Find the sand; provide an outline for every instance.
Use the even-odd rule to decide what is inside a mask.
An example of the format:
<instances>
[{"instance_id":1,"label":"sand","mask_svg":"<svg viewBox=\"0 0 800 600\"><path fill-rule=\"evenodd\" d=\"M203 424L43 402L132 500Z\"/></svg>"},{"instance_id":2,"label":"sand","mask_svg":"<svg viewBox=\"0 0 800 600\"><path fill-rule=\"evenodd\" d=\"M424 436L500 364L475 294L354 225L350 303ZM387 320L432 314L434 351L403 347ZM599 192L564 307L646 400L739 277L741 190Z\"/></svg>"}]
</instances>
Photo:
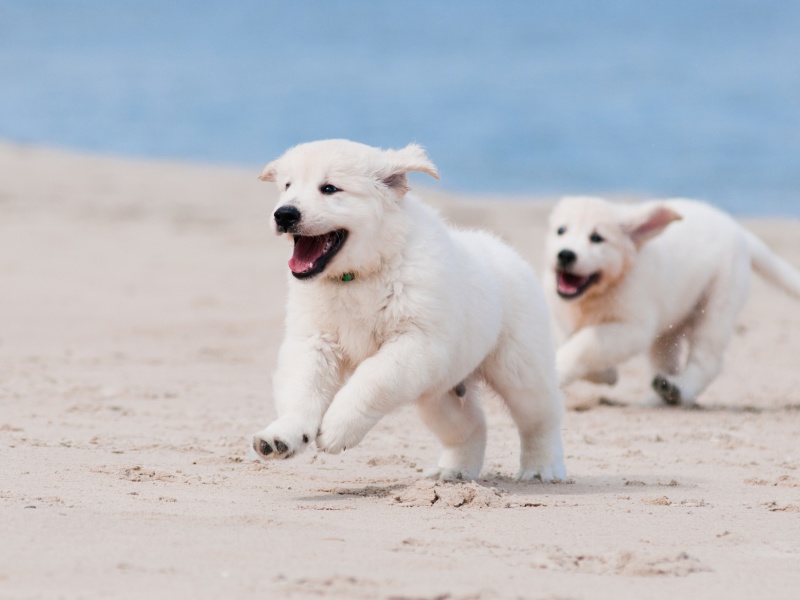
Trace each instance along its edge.
<instances>
[{"instance_id":1,"label":"sand","mask_svg":"<svg viewBox=\"0 0 800 600\"><path fill-rule=\"evenodd\" d=\"M490 427L486 464L480 481L458 485L419 480L422 469L436 462L438 445L410 407L387 416L357 448L335 457L308 451L292 460L260 464L249 450L250 436L274 418L270 379L282 333L288 247L268 230L274 190L256 179L259 170L103 158L0 143L0 598L316 598L457 599L531 598L632 599L636 598L800 598L800 305L758 280L727 355L726 369L693 410L645 407L646 373L642 362L631 361L616 388L580 384L568 389L564 436L569 483L553 485L515 483L516 433L508 416L496 400L486 406ZM502 202L420 189L420 194L456 223L485 226L502 236L539 265L548 202ZM800 266L800 221L761 220L745 222L783 256Z\"/></svg>"}]
</instances>

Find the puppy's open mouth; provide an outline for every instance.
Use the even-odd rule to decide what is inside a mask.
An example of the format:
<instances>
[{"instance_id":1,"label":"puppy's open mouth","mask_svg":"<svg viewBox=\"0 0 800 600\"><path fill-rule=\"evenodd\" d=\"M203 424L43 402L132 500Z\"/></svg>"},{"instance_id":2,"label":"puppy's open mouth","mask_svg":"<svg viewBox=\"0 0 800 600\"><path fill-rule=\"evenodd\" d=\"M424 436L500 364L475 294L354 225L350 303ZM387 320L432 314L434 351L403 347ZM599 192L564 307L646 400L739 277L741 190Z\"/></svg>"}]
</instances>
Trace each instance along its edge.
<instances>
[{"instance_id":1,"label":"puppy's open mouth","mask_svg":"<svg viewBox=\"0 0 800 600\"><path fill-rule=\"evenodd\" d=\"M348 234L347 230L341 229L317 236L308 236L294 235L295 244L293 254L288 264L293 275L299 279L309 278L322 272L330 261L334 257L344 244Z\"/></svg>"},{"instance_id":2,"label":"puppy's open mouth","mask_svg":"<svg viewBox=\"0 0 800 600\"><path fill-rule=\"evenodd\" d=\"M598 281L600 277L600 273L598 272L588 276L582 276L562 270L556 270L557 290L560 297L567 299L572 299L580 297L586 290Z\"/></svg>"}]
</instances>

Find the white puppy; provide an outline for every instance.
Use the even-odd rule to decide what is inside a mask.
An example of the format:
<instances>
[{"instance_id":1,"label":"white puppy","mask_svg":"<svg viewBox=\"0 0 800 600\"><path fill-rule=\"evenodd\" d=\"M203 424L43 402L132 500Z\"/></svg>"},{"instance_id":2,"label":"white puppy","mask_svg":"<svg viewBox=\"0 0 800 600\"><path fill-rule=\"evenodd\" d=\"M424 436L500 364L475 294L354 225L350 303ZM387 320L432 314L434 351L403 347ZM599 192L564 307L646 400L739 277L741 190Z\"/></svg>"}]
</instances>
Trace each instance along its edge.
<instances>
[{"instance_id":1,"label":"white puppy","mask_svg":"<svg viewBox=\"0 0 800 600\"><path fill-rule=\"evenodd\" d=\"M288 458L316 439L317 448L333 454L355 446L382 417L396 407L415 402L424 421L445 446L438 465L427 475L445 479L471 479L479 476L484 456L487 429L478 397L483 379L503 398L519 430L521 444L520 479L563 480L565 476L560 433L562 399L557 380L546 301L532 270L513 249L485 232L450 230L435 211L408 194L406 173L417 170L438 178L437 170L419 145L385 151L345 140L328 140L299 145L265 167L260 179L275 182L281 192L273 220L276 231L293 242L285 336L274 377L274 393L278 419L254 437L254 448L262 458Z\"/></svg>"},{"instance_id":2,"label":"white puppy","mask_svg":"<svg viewBox=\"0 0 800 600\"><path fill-rule=\"evenodd\" d=\"M548 290L555 316L568 338L557 353L557 365L562 385L581 378L612 384L616 382L616 366L637 354L648 351L654 374L652 387L666 404L691 404L721 370L723 352L734 330L736 318L748 295L751 267L771 282L800 299L800 274L728 215L702 202L680 199L634 205L616 204L592 197L565 197L552 212L547 243L549 275Z\"/></svg>"}]
</instances>

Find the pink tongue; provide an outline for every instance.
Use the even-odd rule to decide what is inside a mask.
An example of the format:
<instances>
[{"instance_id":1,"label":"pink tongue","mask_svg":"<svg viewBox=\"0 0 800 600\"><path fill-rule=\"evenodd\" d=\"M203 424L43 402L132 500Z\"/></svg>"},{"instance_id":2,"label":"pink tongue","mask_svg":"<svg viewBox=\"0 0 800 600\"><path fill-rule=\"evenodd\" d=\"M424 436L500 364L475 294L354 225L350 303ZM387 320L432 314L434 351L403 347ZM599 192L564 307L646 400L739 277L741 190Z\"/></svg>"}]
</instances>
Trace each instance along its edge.
<instances>
[{"instance_id":1,"label":"pink tongue","mask_svg":"<svg viewBox=\"0 0 800 600\"><path fill-rule=\"evenodd\" d=\"M566 273L558 273L558 290L563 293L568 295L576 293L580 287L584 284L587 278Z\"/></svg>"},{"instance_id":2,"label":"pink tongue","mask_svg":"<svg viewBox=\"0 0 800 600\"><path fill-rule=\"evenodd\" d=\"M314 264L319 257L323 255L328 236L323 235L312 237L300 237L295 244L293 255L289 261L288 265L292 272L297 273L302 273L308 271L313 268Z\"/></svg>"}]
</instances>

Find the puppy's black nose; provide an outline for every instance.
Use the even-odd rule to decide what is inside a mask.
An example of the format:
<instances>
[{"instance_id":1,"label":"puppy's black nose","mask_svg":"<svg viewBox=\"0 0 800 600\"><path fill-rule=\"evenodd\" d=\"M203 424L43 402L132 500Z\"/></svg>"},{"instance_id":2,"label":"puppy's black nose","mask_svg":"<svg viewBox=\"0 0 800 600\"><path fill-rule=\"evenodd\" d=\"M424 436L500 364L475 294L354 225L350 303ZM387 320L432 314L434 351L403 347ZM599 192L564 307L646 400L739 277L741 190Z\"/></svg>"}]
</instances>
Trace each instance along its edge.
<instances>
[{"instance_id":1,"label":"puppy's black nose","mask_svg":"<svg viewBox=\"0 0 800 600\"><path fill-rule=\"evenodd\" d=\"M572 250L564 249L559 252L557 256L559 264L565 267L570 265L575 262L577 258L576 254Z\"/></svg>"},{"instance_id":2,"label":"puppy's black nose","mask_svg":"<svg viewBox=\"0 0 800 600\"><path fill-rule=\"evenodd\" d=\"M301 220L301 214L299 210L293 206L286 205L278 208L273 214L278 229L282 231L287 231Z\"/></svg>"}]
</instances>

